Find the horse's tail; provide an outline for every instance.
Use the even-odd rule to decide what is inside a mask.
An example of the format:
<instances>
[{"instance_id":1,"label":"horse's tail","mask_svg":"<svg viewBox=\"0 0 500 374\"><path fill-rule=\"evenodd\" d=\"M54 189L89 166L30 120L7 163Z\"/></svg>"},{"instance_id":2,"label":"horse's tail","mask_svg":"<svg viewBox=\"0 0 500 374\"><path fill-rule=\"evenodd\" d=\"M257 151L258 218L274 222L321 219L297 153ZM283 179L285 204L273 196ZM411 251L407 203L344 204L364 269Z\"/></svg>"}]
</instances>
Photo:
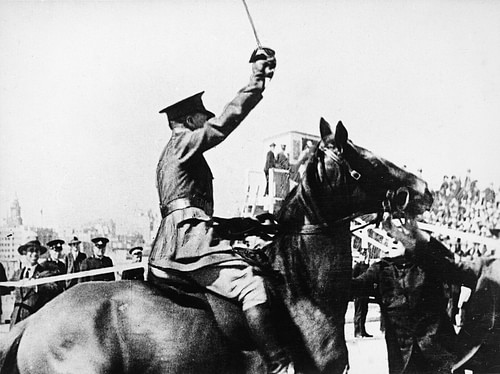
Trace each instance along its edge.
<instances>
[{"instance_id":1,"label":"horse's tail","mask_svg":"<svg viewBox=\"0 0 500 374\"><path fill-rule=\"evenodd\" d=\"M20 323L16 324L12 330L4 337L0 341L0 374L18 374L19 372L17 364L17 355L19 344L29 321L24 320Z\"/></svg>"}]
</instances>

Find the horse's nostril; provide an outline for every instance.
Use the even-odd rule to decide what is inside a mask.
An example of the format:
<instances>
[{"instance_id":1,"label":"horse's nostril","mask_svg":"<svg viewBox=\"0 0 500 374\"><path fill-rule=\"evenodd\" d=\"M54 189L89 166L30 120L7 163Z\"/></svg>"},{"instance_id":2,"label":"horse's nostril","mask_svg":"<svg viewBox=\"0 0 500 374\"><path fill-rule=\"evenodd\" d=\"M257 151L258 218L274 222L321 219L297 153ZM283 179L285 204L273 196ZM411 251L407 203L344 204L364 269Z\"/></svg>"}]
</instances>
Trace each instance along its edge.
<instances>
[{"instance_id":1,"label":"horse's nostril","mask_svg":"<svg viewBox=\"0 0 500 374\"><path fill-rule=\"evenodd\" d=\"M395 195L394 200L396 207L401 211L405 210L409 203L410 199L410 195L409 191L406 187L402 187L397 190L397 191Z\"/></svg>"}]
</instances>

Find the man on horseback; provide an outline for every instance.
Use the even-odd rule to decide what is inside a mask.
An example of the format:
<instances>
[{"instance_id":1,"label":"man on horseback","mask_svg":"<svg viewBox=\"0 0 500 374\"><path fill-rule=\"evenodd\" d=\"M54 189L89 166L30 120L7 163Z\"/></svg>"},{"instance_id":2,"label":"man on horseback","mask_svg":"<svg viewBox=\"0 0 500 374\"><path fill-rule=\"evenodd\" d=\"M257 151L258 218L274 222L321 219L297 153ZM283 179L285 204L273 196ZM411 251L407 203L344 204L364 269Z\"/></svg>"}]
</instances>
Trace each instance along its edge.
<instances>
[{"instance_id":1,"label":"man on horseback","mask_svg":"<svg viewBox=\"0 0 500 374\"><path fill-rule=\"evenodd\" d=\"M224 297L238 301L241 305L252 336L271 373L294 373L293 365L284 348L277 341L270 318L271 312L263 278L253 272L252 267L222 242L213 241L213 204L212 173L202 153L221 143L243 120L262 98L267 78L272 78L276 64L275 54L262 50L262 58L253 63L250 81L225 108L218 118L204 107L201 92L174 104L159 112L167 115L172 136L162 153L157 168L157 182L162 220L150 254L148 279L154 284L168 283L170 277L180 276Z\"/></svg>"}]
</instances>

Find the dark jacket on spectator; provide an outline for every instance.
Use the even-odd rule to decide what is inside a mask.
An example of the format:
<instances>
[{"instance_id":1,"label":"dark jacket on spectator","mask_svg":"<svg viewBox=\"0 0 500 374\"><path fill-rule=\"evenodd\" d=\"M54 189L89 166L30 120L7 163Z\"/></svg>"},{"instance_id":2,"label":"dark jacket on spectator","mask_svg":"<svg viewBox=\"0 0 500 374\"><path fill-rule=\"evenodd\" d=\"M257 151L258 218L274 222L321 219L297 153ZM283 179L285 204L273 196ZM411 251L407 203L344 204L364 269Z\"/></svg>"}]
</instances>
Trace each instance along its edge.
<instances>
[{"instance_id":1,"label":"dark jacket on spectator","mask_svg":"<svg viewBox=\"0 0 500 374\"><path fill-rule=\"evenodd\" d=\"M36 312L41 308L49 301L63 291L59 284L54 282L30 287L15 287L15 302L13 311L11 317L10 329L17 323L25 319L32 314ZM34 279L52 276L60 274L58 267L50 262L45 262L36 266L31 278ZM26 268L24 267L15 272L12 278L13 281L17 281L22 279Z\"/></svg>"},{"instance_id":2,"label":"dark jacket on spectator","mask_svg":"<svg viewBox=\"0 0 500 374\"><path fill-rule=\"evenodd\" d=\"M264 171L266 174L269 170L270 169L275 167L276 165L276 161L274 153L270 150L269 150L266 155L266 161L264 167Z\"/></svg>"},{"instance_id":3,"label":"dark jacket on spectator","mask_svg":"<svg viewBox=\"0 0 500 374\"><path fill-rule=\"evenodd\" d=\"M474 261L456 263L448 257L442 254L448 250L434 238L429 243L417 246L416 255L420 262L424 263L426 267L430 267L435 271L443 274L455 283L463 285L472 289L472 294L465 307L463 324L458 336L458 345L459 358L453 368L454 372L461 373L463 369L473 370L474 374L485 373L500 373L500 258L480 258Z\"/></svg>"},{"instance_id":4,"label":"dark jacket on spectator","mask_svg":"<svg viewBox=\"0 0 500 374\"><path fill-rule=\"evenodd\" d=\"M54 261L49 259L49 260L45 261L52 266L54 266L58 268L59 272L59 274L66 274L66 265L63 261L59 260ZM66 289L66 282L64 281L60 281L56 283L58 283L60 288L62 289Z\"/></svg>"},{"instance_id":5,"label":"dark jacket on spectator","mask_svg":"<svg viewBox=\"0 0 500 374\"><path fill-rule=\"evenodd\" d=\"M98 258L93 256L85 259L81 264L80 271L84 271L96 269L100 269L108 267L113 267L113 263L110 257L104 256L102 258ZM114 272L113 272L103 274L84 277L79 279L79 283L85 282L96 281L115 281L115 276Z\"/></svg>"},{"instance_id":6,"label":"dark jacket on spectator","mask_svg":"<svg viewBox=\"0 0 500 374\"><path fill-rule=\"evenodd\" d=\"M372 294L380 301L381 312L385 325L385 336L388 354L389 370L390 374L401 373L449 373L455 360L454 350L455 332L446 310L448 301L443 288L443 279L436 273L416 264L402 256L391 258L384 258L370 266L366 272L354 279L352 284L353 294ZM375 295L373 289L376 284L378 295Z\"/></svg>"},{"instance_id":7,"label":"dark jacket on spectator","mask_svg":"<svg viewBox=\"0 0 500 374\"><path fill-rule=\"evenodd\" d=\"M290 167L288 158L286 154L283 151L277 154L276 160L275 167L280 168L278 169L288 170L289 168Z\"/></svg>"},{"instance_id":8,"label":"dark jacket on spectator","mask_svg":"<svg viewBox=\"0 0 500 374\"><path fill-rule=\"evenodd\" d=\"M80 266L81 268L81 264L87 257L85 253L79 252L76 259L74 258L73 253L74 252L71 252L66 255L65 259L66 269L68 274L75 273L81 271ZM73 286L78 283L78 278L74 278L66 281L66 288L69 288Z\"/></svg>"}]
</instances>

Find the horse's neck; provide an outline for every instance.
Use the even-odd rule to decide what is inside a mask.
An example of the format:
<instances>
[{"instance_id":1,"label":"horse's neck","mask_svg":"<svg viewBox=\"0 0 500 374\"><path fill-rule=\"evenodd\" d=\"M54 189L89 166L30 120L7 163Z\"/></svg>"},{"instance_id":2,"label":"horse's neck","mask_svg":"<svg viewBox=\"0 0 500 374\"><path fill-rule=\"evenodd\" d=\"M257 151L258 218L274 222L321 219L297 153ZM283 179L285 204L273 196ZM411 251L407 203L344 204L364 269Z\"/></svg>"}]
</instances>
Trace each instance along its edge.
<instances>
[{"instance_id":1,"label":"horse's neck","mask_svg":"<svg viewBox=\"0 0 500 374\"><path fill-rule=\"evenodd\" d=\"M333 225L347 217L351 217L352 213L351 211L350 200L346 190L340 186L334 186L330 185L326 186L321 181L313 179L311 176L302 182L294 193L294 198L289 200L292 206L299 204L295 208L301 210L304 214L308 224L328 224Z\"/></svg>"},{"instance_id":2,"label":"horse's neck","mask_svg":"<svg viewBox=\"0 0 500 374\"><path fill-rule=\"evenodd\" d=\"M321 371L326 368L330 368L338 364L342 365L347 356L346 352L344 334L344 316L346 311L351 273L350 234L348 228L337 228L336 232L331 234L320 233L312 234L304 234L298 233L285 236L278 239L274 261L274 265L281 273L284 279L284 283L280 290L281 296L292 320L298 331L310 357Z\"/></svg>"}]
</instances>

